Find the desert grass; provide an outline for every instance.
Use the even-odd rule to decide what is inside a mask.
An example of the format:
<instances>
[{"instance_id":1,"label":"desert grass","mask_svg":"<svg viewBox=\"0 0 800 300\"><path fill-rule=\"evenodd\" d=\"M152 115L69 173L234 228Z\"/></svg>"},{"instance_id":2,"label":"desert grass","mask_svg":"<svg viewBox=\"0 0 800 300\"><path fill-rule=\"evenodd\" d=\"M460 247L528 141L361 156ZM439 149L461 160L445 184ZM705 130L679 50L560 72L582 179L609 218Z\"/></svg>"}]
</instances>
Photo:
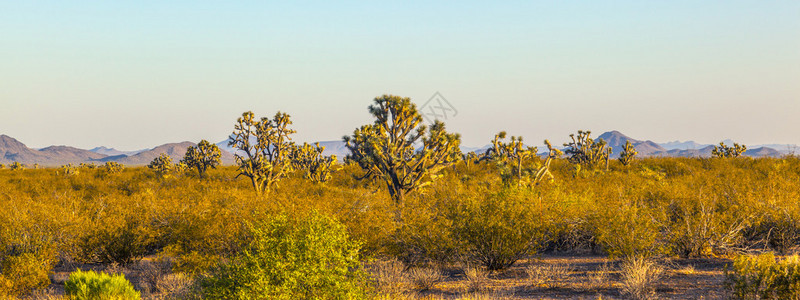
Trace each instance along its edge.
<instances>
[{"instance_id":1,"label":"desert grass","mask_svg":"<svg viewBox=\"0 0 800 300\"><path fill-rule=\"evenodd\" d=\"M638 256L627 258L620 264L621 282L621 293L633 299L656 299L655 289L657 284L664 274L664 268L653 259Z\"/></svg>"},{"instance_id":2,"label":"desert grass","mask_svg":"<svg viewBox=\"0 0 800 300\"><path fill-rule=\"evenodd\" d=\"M570 274L573 270L573 267L569 264L542 264L534 263L527 266L525 269L530 284L535 287L539 287L550 288L559 286L562 283L568 280Z\"/></svg>"},{"instance_id":3,"label":"desert grass","mask_svg":"<svg viewBox=\"0 0 800 300\"><path fill-rule=\"evenodd\" d=\"M488 285L490 281L489 272L483 268L476 266L472 266L467 264L463 266L464 277L466 282L465 287L465 291L469 293L480 292L485 292L490 290Z\"/></svg>"},{"instance_id":4,"label":"desert grass","mask_svg":"<svg viewBox=\"0 0 800 300\"><path fill-rule=\"evenodd\" d=\"M440 269L436 267L418 267L410 270L408 275L412 284L416 290L421 291L427 291L435 287L436 284L442 281L444 277Z\"/></svg>"},{"instance_id":5,"label":"desert grass","mask_svg":"<svg viewBox=\"0 0 800 300\"><path fill-rule=\"evenodd\" d=\"M386 260L380 260L370 263L367 268L367 272L371 275L375 284L376 291L381 295L388 297L401 297L411 290L409 279L409 275L405 273L403 264L397 260L391 259Z\"/></svg>"}]
</instances>

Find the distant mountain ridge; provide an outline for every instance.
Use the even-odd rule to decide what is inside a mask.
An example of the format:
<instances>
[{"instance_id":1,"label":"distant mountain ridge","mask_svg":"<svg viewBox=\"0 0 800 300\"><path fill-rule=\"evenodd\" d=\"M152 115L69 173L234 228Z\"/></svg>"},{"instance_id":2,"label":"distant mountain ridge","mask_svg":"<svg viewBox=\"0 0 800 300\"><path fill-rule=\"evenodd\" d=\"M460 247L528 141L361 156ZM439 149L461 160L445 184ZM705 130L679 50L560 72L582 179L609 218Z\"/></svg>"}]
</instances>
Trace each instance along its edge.
<instances>
[{"instance_id":1,"label":"distant mountain ridge","mask_svg":"<svg viewBox=\"0 0 800 300\"><path fill-rule=\"evenodd\" d=\"M659 144L659 145L667 150L673 150L677 149L680 150L699 149L704 147L708 145L706 145L700 144L693 141L687 141L683 142L679 141L674 141L672 142L663 143Z\"/></svg>"},{"instance_id":2,"label":"distant mountain ridge","mask_svg":"<svg viewBox=\"0 0 800 300\"><path fill-rule=\"evenodd\" d=\"M146 151L151 149L143 149L136 151L122 151L112 148L108 148L103 146L99 146L89 150L89 151L109 156L115 156L124 155L129 156L137 154Z\"/></svg>"},{"instance_id":3,"label":"distant mountain ridge","mask_svg":"<svg viewBox=\"0 0 800 300\"><path fill-rule=\"evenodd\" d=\"M0 138L0 164L9 164L16 161L25 164L39 164L45 166L58 166L70 163L103 163L109 161L113 161L129 165L146 165L162 153L169 155L176 161L182 159L187 148L196 145L191 142L169 143L152 148L135 151L122 151L102 146L88 150L67 146L51 146L39 149L31 149L21 142L9 136L2 134ZM652 141L635 139L625 135L618 131L610 131L593 138L605 140L613 150L612 158L618 157L626 141L630 141L641 157L652 156L685 157L710 157L714 145L697 143L693 141L675 141L664 143L656 143ZM785 144L750 145L744 155L754 157L778 157L789 154L794 154L800 149L797 145ZM319 141L320 145L325 147L323 155L336 155L341 160L350 153L343 141L339 140ZM227 139L216 144L222 151L222 160L224 165L230 165L235 163L234 154L235 149L228 146ZM491 145L485 145L481 147L470 147L461 145L462 152L473 152L483 153ZM730 140L723 140L727 145L733 144Z\"/></svg>"},{"instance_id":4,"label":"distant mountain ridge","mask_svg":"<svg viewBox=\"0 0 800 300\"><path fill-rule=\"evenodd\" d=\"M97 147L90 150L80 149L68 146L50 146L38 150L30 148L21 142L6 135L0 135L0 164L9 164L13 162L18 162L29 165L34 164L39 164L43 166L58 166L67 164L90 163L102 163L113 161L128 165L146 165L163 153L168 155L176 162L182 159L187 148L197 144L191 142L171 143L144 150L126 152L104 147ZM233 155L226 151L222 151L222 163L230 165L234 163Z\"/></svg>"}]
</instances>

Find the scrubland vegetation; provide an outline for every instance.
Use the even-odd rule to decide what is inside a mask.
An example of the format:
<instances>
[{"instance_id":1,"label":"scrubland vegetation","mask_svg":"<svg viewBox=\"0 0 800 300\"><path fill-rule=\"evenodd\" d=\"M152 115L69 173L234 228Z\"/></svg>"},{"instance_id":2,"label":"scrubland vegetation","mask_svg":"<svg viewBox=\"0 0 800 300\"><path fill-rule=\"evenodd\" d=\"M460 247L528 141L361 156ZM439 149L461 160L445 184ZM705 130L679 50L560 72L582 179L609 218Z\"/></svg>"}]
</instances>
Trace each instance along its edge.
<instances>
[{"instance_id":1,"label":"scrubland vegetation","mask_svg":"<svg viewBox=\"0 0 800 300\"><path fill-rule=\"evenodd\" d=\"M445 133L443 124L421 131L417 120L405 128L423 143L422 157L381 157L392 150L408 154L414 141L404 137L386 142L378 138L393 126L361 127L347 142L356 155L340 166L311 152L317 148L305 145L304 162L325 170L323 176L309 168L287 163L287 149L244 144L248 137L237 139L242 147L253 147L249 157L237 157L238 166L175 168L167 158L160 158L151 167L83 166L54 169L0 169L0 297L65 298L77 299L102 289L126 295L122 299L368 299L447 298L458 299L603 297L646 299L665 295L674 276L716 272L726 283L711 284L717 295L736 298L797 299L800 292L797 257L780 258L770 255L753 258L742 254L761 252L782 256L796 252L800 243L800 161L797 157L751 159L746 157L684 158L636 158L632 148L622 161L610 159L605 143L594 143L585 131L569 140L566 158L548 142L549 155L538 157L535 149L523 148L520 137L504 144L505 133L497 136L489 153L459 157L448 154L458 148L457 135ZM578 261L553 264L546 257L602 257L587 268ZM712 270L698 270L684 262L695 259L719 262ZM246 113L237 126L270 129ZM287 115L277 114L272 125L279 127L289 124ZM278 134L257 144L283 143L286 136ZM281 159L267 173L270 157ZM135 290L128 290L125 280L129 280ZM377 125L382 111L376 108Z\"/></svg>"},{"instance_id":2,"label":"scrubland vegetation","mask_svg":"<svg viewBox=\"0 0 800 300\"><path fill-rule=\"evenodd\" d=\"M468 167L463 162L441 172L442 176L422 192L409 194L401 206L390 198L382 181L354 179L361 169L353 165L345 166L326 183L312 183L299 172L290 175L270 194L256 193L246 179L235 179L238 169L231 166L208 170L205 179L191 172L164 177L147 168L128 168L112 174L102 168L82 169L74 176L52 169L0 170L0 241L2 245L0 286L4 294L23 295L52 284L52 268L107 265L136 266L143 257L147 263L169 262L170 268L163 274L180 274L197 282L207 282L206 277L226 278L238 269L220 263L246 264L246 257L262 252L247 252L254 239L261 242L270 222L301 222L313 215L324 216L334 232L320 235L345 248L329 250L343 253L338 259L355 259L372 267L373 261L396 260L407 277L420 268L455 268L464 264L483 272L506 269L521 259L529 259L538 253L593 253L622 258L631 257L664 258L729 257L747 251L771 251L782 255L796 250L800 236L800 159L715 159L649 158L637 160L627 167L612 160L608 171L576 173L573 164L561 159L554 160L550 169L555 180L530 187L503 183L498 167L480 163ZM365 297L383 292L374 279L355 274L343 274L342 284L363 284ZM277 269L295 259L273 253L268 265L258 265L265 270ZM340 265L352 271L365 269L348 260ZM143 295L159 294L153 283ZM403 292L417 289L411 284Z\"/></svg>"}]
</instances>

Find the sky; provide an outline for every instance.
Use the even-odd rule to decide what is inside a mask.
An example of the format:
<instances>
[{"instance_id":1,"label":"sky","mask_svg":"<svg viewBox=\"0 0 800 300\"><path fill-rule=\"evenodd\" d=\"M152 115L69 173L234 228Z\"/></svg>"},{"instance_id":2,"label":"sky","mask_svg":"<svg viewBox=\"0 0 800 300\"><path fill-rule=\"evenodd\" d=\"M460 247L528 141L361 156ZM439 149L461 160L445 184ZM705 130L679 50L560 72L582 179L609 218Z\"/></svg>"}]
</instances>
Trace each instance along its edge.
<instances>
[{"instance_id":1,"label":"sky","mask_svg":"<svg viewBox=\"0 0 800 300\"><path fill-rule=\"evenodd\" d=\"M87 149L102 145L124 150L151 148L164 143L202 140L221 142L232 132L236 118L247 110L266 117L281 111L291 114L296 142L338 140L356 128L373 121L367 110L373 98L387 93L407 97L421 106L438 92L458 113L443 118L449 131L461 133L463 145L482 146L501 130L537 143L546 138L558 144L568 141L568 134L584 129L599 133L615 129L633 138L663 142L686 139L711 144L728 138L746 144L800 144L800 1L340 1L141 1L0 1L0 134L10 135L31 147L66 145Z\"/></svg>"}]
</instances>

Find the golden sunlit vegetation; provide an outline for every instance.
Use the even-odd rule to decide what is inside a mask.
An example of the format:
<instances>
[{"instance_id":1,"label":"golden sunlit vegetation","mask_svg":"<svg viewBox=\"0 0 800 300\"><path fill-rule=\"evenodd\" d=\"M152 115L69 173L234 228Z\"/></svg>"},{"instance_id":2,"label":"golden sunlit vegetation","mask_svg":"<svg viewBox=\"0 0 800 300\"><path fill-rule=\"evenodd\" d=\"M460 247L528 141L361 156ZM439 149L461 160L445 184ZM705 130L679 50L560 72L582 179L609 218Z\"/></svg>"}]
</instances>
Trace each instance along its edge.
<instances>
[{"instance_id":1,"label":"golden sunlit vegetation","mask_svg":"<svg viewBox=\"0 0 800 300\"><path fill-rule=\"evenodd\" d=\"M353 152L342 166L321 154L323 148L290 144L289 114L257 120L250 111L238 119L230 144L243 152L236 153L237 166L217 166L219 151L206 142L179 165L164 154L145 167L70 165L54 169L0 168L0 297L32 296L58 281L53 270L79 271L77 267L102 268L109 273L76 273L67 280L68 293L91 294L103 289L89 288L91 282L104 282L130 297L232 299L271 298L300 299L394 299L429 293L452 277L466 280L460 297L484 299L470 292L494 291L489 282L504 277L524 278L520 291L557 287L573 278L574 267L532 263L542 253L598 254L620 259L617 295L644 300L658 293L655 285L666 271L660 262L674 258L726 258L749 252L774 252L783 255L797 250L800 238L800 159L794 157L754 159L732 155L711 158L634 158L635 150L626 146L626 160L610 160L611 150L603 140L593 141L588 131L580 131L565 144L567 157L545 140L549 153L540 156L518 136L504 143L505 132L495 135L492 149L482 154L459 154L459 135L445 132L442 122L426 127L408 98L382 96L370 108L376 124L362 126L344 140ZM797 259L779 261L768 257L736 259L727 287L732 295L798 296ZM608 289L609 267L605 264L595 272L586 271L588 291ZM770 274L776 288L764 291L750 274ZM135 270L134 291L128 289L126 278L114 276ZM528 265L523 271L503 273L523 261ZM778 276L775 268L789 268L791 276ZM694 275L693 265L680 272Z\"/></svg>"},{"instance_id":2,"label":"golden sunlit vegetation","mask_svg":"<svg viewBox=\"0 0 800 300\"><path fill-rule=\"evenodd\" d=\"M770 250L779 253L790 253L800 242L800 158L777 159L729 159L643 158L626 167L612 160L608 172L576 172L572 164L560 158L549 167L556 180L529 187L503 184L498 166L481 163L469 169L463 162L441 171L442 177L428 188L408 195L402 206L391 200L382 181L355 179L361 168L348 164L324 185L310 182L302 172L291 173L270 195L256 193L247 179L235 179L239 169L227 166L208 170L205 179L194 173L165 177L145 167L126 168L113 174L101 168L83 168L73 176L64 176L59 169L0 170L0 267L0 292L17 296L50 285L49 272L58 264L95 263L129 265L147 256L174 260L173 272L200 276L239 254L252 236L247 226L280 214L301 218L314 212L331 217L344 226L350 239L360 245L359 257L363 262L371 258L396 258L408 266L438 266L466 261L492 270L506 268L520 259L536 253L556 251L605 253L612 256L683 257L718 257L750 250Z\"/></svg>"}]
</instances>

